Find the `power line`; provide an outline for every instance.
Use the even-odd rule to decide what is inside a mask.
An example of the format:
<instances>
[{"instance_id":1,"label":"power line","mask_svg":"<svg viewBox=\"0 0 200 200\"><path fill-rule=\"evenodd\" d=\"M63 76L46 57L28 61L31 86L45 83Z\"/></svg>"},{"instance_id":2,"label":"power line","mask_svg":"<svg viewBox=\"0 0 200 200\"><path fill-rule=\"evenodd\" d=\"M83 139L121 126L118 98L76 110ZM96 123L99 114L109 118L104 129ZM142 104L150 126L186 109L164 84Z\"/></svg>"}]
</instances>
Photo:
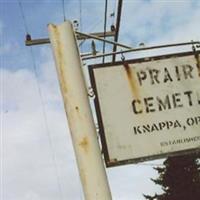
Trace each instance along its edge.
<instances>
[{"instance_id":1,"label":"power line","mask_svg":"<svg viewBox=\"0 0 200 200\"><path fill-rule=\"evenodd\" d=\"M4 115L3 111L4 103L4 85L3 83L4 71L2 68L0 71L0 158L1 156L0 163L0 175L1 173L0 182L0 199L3 199L4 193L4 188L3 184L4 176L3 178L4 172L3 164L4 156L4 152L3 135ZM0 60L0 66L3 66L4 64L4 56L2 56ZM5 34L3 34L0 39L0 43L2 44L3 43L4 35Z\"/></svg>"},{"instance_id":2,"label":"power line","mask_svg":"<svg viewBox=\"0 0 200 200\"><path fill-rule=\"evenodd\" d=\"M62 200L63 198L63 194L61 184L59 180L58 169L56 156L51 137L50 132L48 125L47 114L45 109L44 100L42 94L41 87L39 81L39 76L37 70L37 68L33 51L33 49L34 48L30 47L30 52L32 60L32 64L35 77L37 87L42 107L42 112L43 114L46 131L48 137L50 148L52 153L52 157L53 163L56 173L56 177L59 190L61 198ZM28 27L25 15L25 12L24 12L22 3L18 0L19 8L20 6L20 11L22 16L23 22L25 29L25 30L28 35Z\"/></svg>"},{"instance_id":3,"label":"power line","mask_svg":"<svg viewBox=\"0 0 200 200\"><path fill-rule=\"evenodd\" d=\"M103 21L102 17L100 20L89 28L88 31L91 32ZM82 44L83 46L83 43L88 39L85 39L81 41L79 45L79 48Z\"/></svg>"},{"instance_id":4,"label":"power line","mask_svg":"<svg viewBox=\"0 0 200 200\"><path fill-rule=\"evenodd\" d=\"M118 0L118 4L117 13L116 21L115 34L114 41L117 42L119 37L120 26L121 16L123 1L124 0ZM113 52L116 52L117 51L117 47L115 44L113 47ZM112 61L115 62L116 56L117 55L113 55L113 57Z\"/></svg>"},{"instance_id":5,"label":"power line","mask_svg":"<svg viewBox=\"0 0 200 200\"><path fill-rule=\"evenodd\" d=\"M80 28L80 32L82 32L82 0L79 0L79 22Z\"/></svg>"},{"instance_id":6,"label":"power line","mask_svg":"<svg viewBox=\"0 0 200 200\"><path fill-rule=\"evenodd\" d=\"M63 18L65 22L66 20L65 7L65 0L62 0L62 4L63 14Z\"/></svg>"},{"instance_id":7,"label":"power line","mask_svg":"<svg viewBox=\"0 0 200 200\"><path fill-rule=\"evenodd\" d=\"M114 26L116 16L117 4L117 0L115 0L113 4L113 11L110 16L111 18L112 16L112 23Z\"/></svg>"},{"instance_id":8,"label":"power line","mask_svg":"<svg viewBox=\"0 0 200 200\"><path fill-rule=\"evenodd\" d=\"M24 12L25 14L23 7L23 6L20 0L16 0L18 1L18 3L20 10L21 15L23 20L23 25L24 23L25 30L27 34L29 33L28 28L28 27L25 16Z\"/></svg>"},{"instance_id":9,"label":"power line","mask_svg":"<svg viewBox=\"0 0 200 200\"><path fill-rule=\"evenodd\" d=\"M59 190L61 197L62 200L63 198L63 194L61 184L59 179L57 161L55 152L53 143L51 138L50 131L48 124L47 114L45 108L45 104L44 99L42 93L41 87L39 81L39 76L37 70L37 68L33 51L33 50L32 46L30 49L34 72L37 85L38 92L40 97L40 99L42 106L42 111L44 119L44 121L46 129L47 135L49 142L50 147L52 154L52 158L54 165L53 163L56 173L56 177Z\"/></svg>"},{"instance_id":10,"label":"power line","mask_svg":"<svg viewBox=\"0 0 200 200\"><path fill-rule=\"evenodd\" d=\"M106 33L107 19L107 14L108 2L109 1L105 0L105 4L104 19L104 38L105 40ZM104 40L103 45L103 55L105 53L105 49L106 45ZM105 59L104 55L102 61L104 64Z\"/></svg>"},{"instance_id":11,"label":"power line","mask_svg":"<svg viewBox=\"0 0 200 200\"><path fill-rule=\"evenodd\" d=\"M82 0L79 0L79 29L81 33L82 31ZM82 50L82 44L81 42L79 46L80 50ZM84 42L84 41L83 40L83 42Z\"/></svg>"}]
</instances>

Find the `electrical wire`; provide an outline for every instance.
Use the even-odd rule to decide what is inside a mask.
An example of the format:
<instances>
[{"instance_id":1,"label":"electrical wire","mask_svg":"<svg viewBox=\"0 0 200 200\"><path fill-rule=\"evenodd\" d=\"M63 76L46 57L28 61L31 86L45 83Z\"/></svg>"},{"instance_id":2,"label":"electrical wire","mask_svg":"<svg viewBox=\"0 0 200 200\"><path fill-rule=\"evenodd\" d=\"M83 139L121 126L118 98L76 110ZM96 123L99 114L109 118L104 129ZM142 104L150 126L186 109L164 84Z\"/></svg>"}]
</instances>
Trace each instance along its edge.
<instances>
[{"instance_id":1,"label":"electrical wire","mask_svg":"<svg viewBox=\"0 0 200 200\"><path fill-rule=\"evenodd\" d=\"M1 173L0 180L0 199L3 199L4 193L4 186L3 182L4 178L4 170L3 166L4 154L3 134L4 116L3 110L4 104L4 85L3 83L4 71L2 68L0 71L0 175ZM4 63L4 56L1 56L0 62L0 66L2 67ZM4 37L4 33L0 38L0 43L3 44Z\"/></svg>"},{"instance_id":2,"label":"electrical wire","mask_svg":"<svg viewBox=\"0 0 200 200\"><path fill-rule=\"evenodd\" d=\"M64 200L63 196L62 187L59 178L57 162L56 156L52 139L51 138L50 130L48 124L47 114L46 112L44 99L42 93L41 87L39 81L39 75L37 71L37 68L33 51L33 49L34 48L30 47L31 57L32 59L34 72L37 85L38 92L40 97L40 99L42 106L42 113L44 118L45 128L46 126L46 131L49 142L50 148L52 153L52 157L54 168L56 172L56 177L59 190L60 194L60 199Z\"/></svg>"},{"instance_id":3,"label":"electrical wire","mask_svg":"<svg viewBox=\"0 0 200 200\"><path fill-rule=\"evenodd\" d=\"M112 13L110 15L111 20L111 24L114 25L115 23L116 14L115 11L116 13L117 0L114 0L113 2L113 6Z\"/></svg>"},{"instance_id":4,"label":"electrical wire","mask_svg":"<svg viewBox=\"0 0 200 200\"><path fill-rule=\"evenodd\" d=\"M105 40L106 34L107 20L107 16L108 4L108 0L105 0L105 4L104 19L104 38ZM103 44L103 54L105 53L106 44L104 40ZM105 57L103 56L102 60L103 64L105 61Z\"/></svg>"},{"instance_id":5,"label":"electrical wire","mask_svg":"<svg viewBox=\"0 0 200 200\"><path fill-rule=\"evenodd\" d=\"M89 30L87 31L91 32L103 21L102 17L98 22L91 26L93 27L89 28ZM82 44L83 46L83 43L87 40L85 39L81 41L79 45L79 48Z\"/></svg>"},{"instance_id":6,"label":"electrical wire","mask_svg":"<svg viewBox=\"0 0 200 200\"><path fill-rule=\"evenodd\" d=\"M121 14L122 10L123 0L118 0L117 13L116 19L115 32L114 41L117 42L118 42L120 28ZM113 52L116 52L117 51L117 47L115 44L113 47ZM112 60L112 62L115 62L116 58L116 55L113 55Z\"/></svg>"},{"instance_id":7,"label":"electrical wire","mask_svg":"<svg viewBox=\"0 0 200 200\"><path fill-rule=\"evenodd\" d=\"M82 0L79 0L79 29L81 33L82 31ZM79 46L80 50L82 50L82 46L81 42Z\"/></svg>"},{"instance_id":8,"label":"electrical wire","mask_svg":"<svg viewBox=\"0 0 200 200\"><path fill-rule=\"evenodd\" d=\"M23 6L20 0L17 0L20 10L21 15L23 20L23 22L25 29L27 35L29 32L27 22L25 16L24 12L25 14L23 7Z\"/></svg>"},{"instance_id":9,"label":"electrical wire","mask_svg":"<svg viewBox=\"0 0 200 200\"><path fill-rule=\"evenodd\" d=\"M35 77L37 88L41 103L42 107L42 113L44 118L45 128L46 126L46 131L49 142L50 147L52 154L52 159L54 167L56 173L56 177L59 191L61 199L63 199L63 194L61 184L59 178L57 162L56 156L53 144L51 137L50 132L48 125L47 114L45 108L44 101L42 93L41 88L39 81L39 76L37 70L35 59L32 46L31 48L30 46L30 52L32 60L32 65ZM24 10L22 4L20 0L18 0L18 3L20 8L20 12L22 16L23 22L25 29L25 30L28 35L28 27L26 19Z\"/></svg>"},{"instance_id":10,"label":"electrical wire","mask_svg":"<svg viewBox=\"0 0 200 200\"><path fill-rule=\"evenodd\" d=\"M79 22L80 28L80 32L82 32L82 0L79 0Z\"/></svg>"},{"instance_id":11,"label":"electrical wire","mask_svg":"<svg viewBox=\"0 0 200 200\"><path fill-rule=\"evenodd\" d=\"M63 14L63 18L65 22L66 20L65 7L65 0L62 0L62 4Z\"/></svg>"}]
</instances>

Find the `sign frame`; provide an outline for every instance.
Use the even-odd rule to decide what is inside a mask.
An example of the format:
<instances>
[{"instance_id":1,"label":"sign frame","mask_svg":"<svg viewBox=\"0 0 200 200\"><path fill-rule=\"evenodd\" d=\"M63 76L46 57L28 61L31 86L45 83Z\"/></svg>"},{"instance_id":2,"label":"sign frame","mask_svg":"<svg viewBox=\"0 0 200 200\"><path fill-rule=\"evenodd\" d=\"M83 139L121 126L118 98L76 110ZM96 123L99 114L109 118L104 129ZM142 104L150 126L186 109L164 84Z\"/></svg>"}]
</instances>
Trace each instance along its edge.
<instances>
[{"instance_id":1,"label":"sign frame","mask_svg":"<svg viewBox=\"0 0 200 200\"><path fill-rule=\"evenodd\" d=\"M167 157L181 155L185 155L193 153L198 153L200 152L200 148L192 148L192 149L176 151L172 152L155 154L155 155L136 158L124 160L114 160L110 159L110 157L106 140L105 131L103 121L98 94L96 82L95 80L94 69L98 68L111 67L115 66L122 65L125 63L130 64L141 63L166 59L173 58L188 56L194 55L194 58L197 59L200 54L200 51L190 51L178 53L169 54L156 56L149 57L145 57L128 60L107 63L90 65L89 64L88 69L90 80L91 86L93 89L95 96L94 101L95 111L96 113L99 130L100 139L102 147L102 152L104 156L106 167L112 167L122 165L135 163L147 161L164 158ZM199 61L197 62L200 65Z\"/></svg>"}]
</instances>

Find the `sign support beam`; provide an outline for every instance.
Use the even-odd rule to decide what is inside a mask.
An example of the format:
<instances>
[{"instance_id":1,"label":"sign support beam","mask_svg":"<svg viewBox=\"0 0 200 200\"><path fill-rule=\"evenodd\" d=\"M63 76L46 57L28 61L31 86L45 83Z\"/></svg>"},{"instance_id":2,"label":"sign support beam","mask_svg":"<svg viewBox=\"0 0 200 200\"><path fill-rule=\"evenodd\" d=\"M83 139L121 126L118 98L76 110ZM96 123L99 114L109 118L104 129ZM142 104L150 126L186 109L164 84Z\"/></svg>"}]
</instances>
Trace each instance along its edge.
<instances>
[{"instance_id":1,"label":"sign support beam","mask_svg":"<svg viewBox=\"0 0 200 200\"><path fill-rule=\"evenodd\" d=\"M56 66L64 102L65 109L67 114L73 144L75 152L80 175L85 197L86 200L110 200L112 199L102 158L91 110L87 94L87 90L83 74L81 60L74 31L72 25L69 21L65 21L62 25L57 26L50 24L48 27L51 43L55 58Z\"/></svg>"},{"instance_id":2,"label":"sign support beam","mask_svg":"<svg viewBox=\"0 0 200 200\"><path fill-rule=\"evenodd\" d=\"M88 56L83 57L82 60L87 60L99 58L105 56L111 56L119 54L131 53L132 52L143 51L155 49L164 48L176 47L180 46L195 45L196 48L200 48L200 42L198 41L193 41L189 42L177 43L169 44L159 45L146 47L142 47L130 49L121 51L105 53L106 54L100 54L96 55Z\"/></svg>"},{"instance_id":3,"label":"sign support beam","mask_svg":"<svg viewBox=\"0 0 200 200\"><path fill-rule=\"evenodd\" d=\"M49 38L44 38L36 39L32 40L30 37L28 40L27 38L25 42L26 46L38 45L45 44L51 43L50 42ZM99 32L95 33L90 33L83 35L77 33L76 35L77 39L77 40L81 40L90 39L90 37L88 36L92 35L100 38L103 37L103 33ZM105 33L106 35L104 36L109 37L113 37L115 35L115 31L110 31Z\"/></svg>"},{"instance_id":4,"label":"sign support beam","mask_svg":"<svg viewBox=\"0 0 200 200\"><path fill-rule=\"evenodd\" d=\"M77 34L88 39L92 39L90 38L105 42L111 44L119 46L125 48L129 49L133 49L132 47L119 43L105 39L102 38L98 36L90 34L82 33L77 31L74 33L78 33ZM37 39L31 40L33 39L27 40L25 42L26 46L38 45L45 44L51 43L50 42L49 38L45 38L43 39Z\"/></svg>"},{"instance_id":5,"label":"sign support beam","mask_svg":"<svg viewBox=\"0 0 200 200\"><path fill-rule=\"evenodd\" d=\"M117 42L118 42L119 32L120 27L121 15L122 10L123 0L118 0L118 5L117 14L116 25L115 34L114 41ZM116 55L114 53L112 60L113 64L114 63L116 59ZM113 48L113 52L116 52L117 50L117 45L114 45Z\"/></svg>"}]
</instances>

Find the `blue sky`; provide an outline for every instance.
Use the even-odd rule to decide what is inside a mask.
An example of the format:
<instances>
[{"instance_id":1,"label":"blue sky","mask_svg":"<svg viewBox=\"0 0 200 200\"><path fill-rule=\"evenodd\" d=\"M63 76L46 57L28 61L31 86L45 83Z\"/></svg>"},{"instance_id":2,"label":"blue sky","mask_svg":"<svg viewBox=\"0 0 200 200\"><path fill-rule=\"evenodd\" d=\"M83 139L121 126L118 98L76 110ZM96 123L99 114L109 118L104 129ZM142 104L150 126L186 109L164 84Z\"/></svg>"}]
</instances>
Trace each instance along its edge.
<instances>
[{"instance_id":1,"label":"blue sky","mask_svg":"<svg viewBox=\"0 0 200 200\"><path fill-rule=\"evenodd\" d=\"M24 45L24 41L26 32L17 0L0 0L0 64L1 115L1 200L55 200L71 199L76 200L83 199L82 191L77 169L69 132L57 79L52 53L49 45L35 46L33 48L34 61L31 55L30 48ZM196 0L124 0L119 41L136 48L140 42L144 42L146 46L174 42L184 42L200 39L200 28L199 24L200 12L200 1ZM151 165L161 164L161 160L156 161L107 169L108 177L114 200L144 200L142 193L152 194L162 191L149 178L156 178L157 174ZM63 22L62 0L21 0L24 10L29 32L33 38L39 38L48 37L47 24ZM100 0L82 0L81 28L83 32L92 32L103 31L104 1ZM80 20L80 0L65 0L65 10L67 19L74 20ZM112 13L116 4L114 0L109 1L108 14ZM82 51L89 51L89 46L87 42L82 46ZM108 30L114 19L108 17ZM35 63L38 75L36 80L33 63ZM38 89L38 82L42 97L42 101ZM45 108L46 118L46 123L43 113ZM102 45L97 43L98 51ZM43 108L41 101L45 104Z\"/></svg>"}]
</instances>

